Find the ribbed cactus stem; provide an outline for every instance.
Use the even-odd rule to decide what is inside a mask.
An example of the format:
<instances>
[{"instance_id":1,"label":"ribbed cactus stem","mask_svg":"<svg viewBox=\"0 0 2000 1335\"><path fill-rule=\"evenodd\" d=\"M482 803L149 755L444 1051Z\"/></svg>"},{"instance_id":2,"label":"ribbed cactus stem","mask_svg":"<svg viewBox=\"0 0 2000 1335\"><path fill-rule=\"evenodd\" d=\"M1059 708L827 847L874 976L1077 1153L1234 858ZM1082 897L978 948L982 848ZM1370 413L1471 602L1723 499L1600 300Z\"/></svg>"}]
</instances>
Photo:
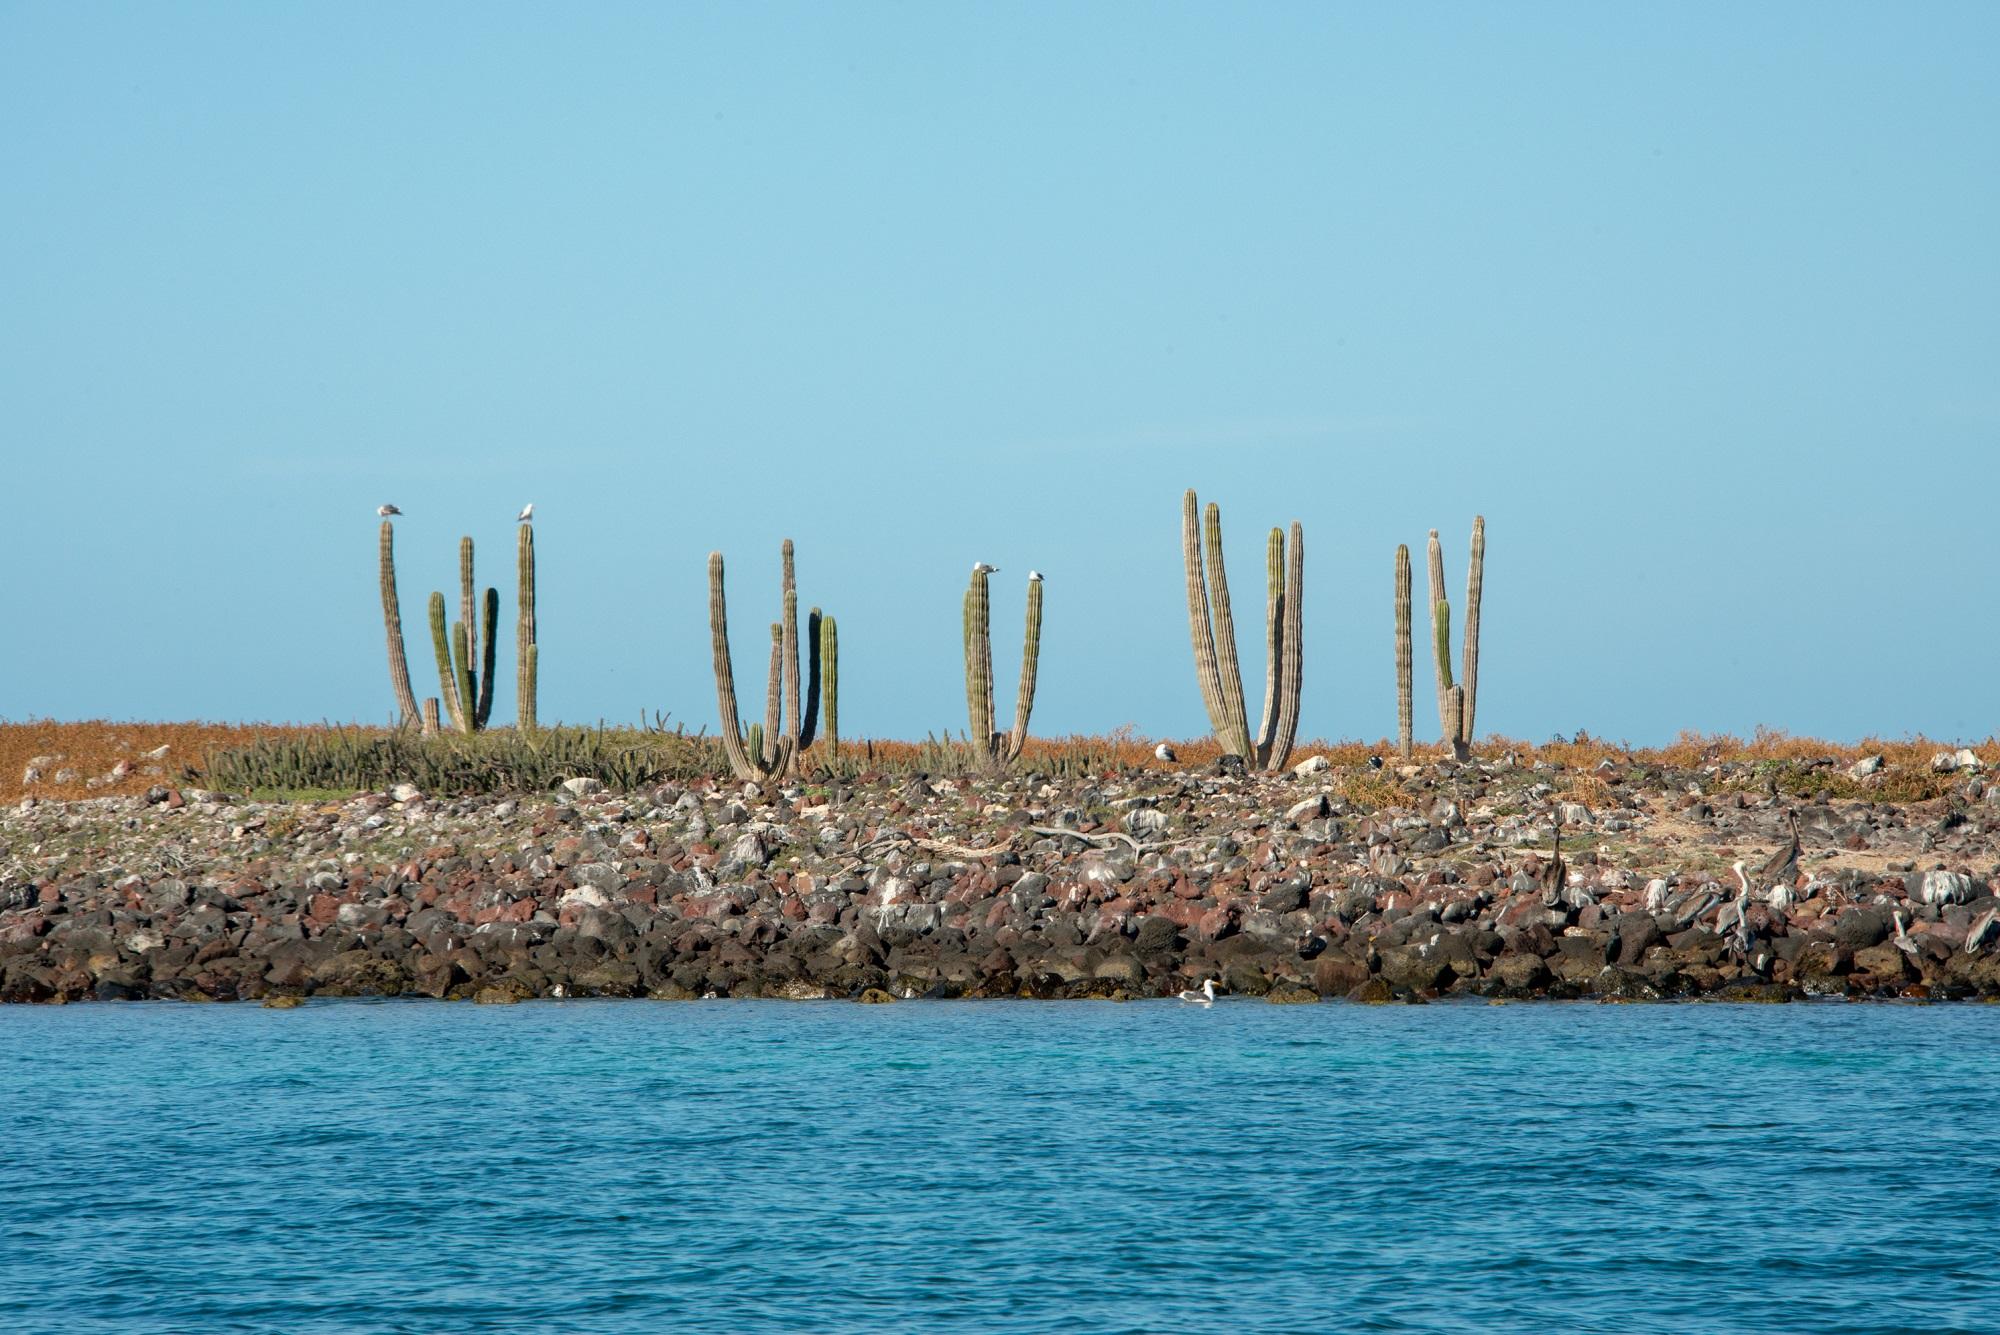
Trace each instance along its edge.
<instances>
[{"instance_id":1,"label":"ribbed cactus stem","mask_svg":"<svg viewBox=\"0 0 2000 1335\"><path fill-rule=\"evenodd\" d=\"M459 714L459 696L452 653L452 641L446 619L446 602L443 592L432 591L428 605L428 616L440 684L440 693L453 729L467 731L466 722Z\"/></svg>"},{"instance_id":2,"label":"ribbed cactus stem","mask_svg":"<svg viewBox=\"0 0 2000 1335\"><path fill-rule=\"evenodd\" d=\"M964 602L964 641L969 737L977 755L984 760L992 760L995 734L990 635L990 612L988 571L974 568Z\"/></svg>"},{"instance_id":3,"label":"ribbed cactus stem","mask_svg":"<svg viewBox=\"0 0 2000 1335\"><path fill-rule=\"evenodd\" d=\"M465 666L468 672L476 671L475 665L478 661L478 602L474 574L474 544L470 536L462 536L459 549L460 597L460 621L465 625L467 636ZM474 685L476 698L477 683L475 678Z\"/></svg>"},{"instance_id":4,"label":"ribbed cactus stem","mask_svg":"<svg viewBox=\"0 0 2000 1335\"><path fill-rule=\"evenodd\" d=\"M1006 741L1004 759L1010 763L1019 758L1025 744L1037 683L1044 583L1032 578L1028 583L1024 633L1023 654L1014 725Z\"/></svg>"},{"instance_id":5,"label":"ribbed cactus stem","mask_svg":"<svg viewBox=\"0 0 2000 1335\"><path fill-rule=\"evenodd\" d=\"M1455 758L1465 759L1468 753L1466 745L1462 737L1462 722L1465 703L1465 693L1462 685L1454 685L1446 693L1447 709L1445 722L1446 742Z\"/></svg>"},{"instance_id":6,"label":"ribbed cactus stem","mask_svg":"<svg viewBox=\"0 0 2000 1335\"><path fill-rule=\"evenodd\" d=\"M1199 504L1195 490L1187 489L1183 499L1182 534L1190 633L1199 687L1212 732L1226 746L1228 712L1223 704L1216 650L1205 579Z\"/></svg>"},{"instance_id":7,"label":"ribbed cactus stem","mask_svg":"<svg viewBox=\"0 0 2000 1335\"><path fill-rule=\"evenodd\" d=\"M806 743L802 740L800 660L797 619L798 610L793 543L788 537L781 543L782 595L781 644L785 721L785 734L795 752Z\"/></svg>"},{"instance_id":8,"label":"ribbed cactus stem","mask_svg":"<svg viewBox=\"0 0 2000 1335\"><path fill-rule=\"evenodd\" d=\"M822 689L823 660L822 633L823 614L820 608L812 607L807 614L804 648L807 660L805 695L801 721L801 732L797 742L797 752L802 753L815 739Z\"/></svg>"},{"instance_id":9,"label":"ribbed cactus stem","mask_svg":"<svg viewBox=\"0 0 2000 1335\"><path fill-rule=\"evenodd\" d=\"M385 623L385 638L389 669L401 726L406 727L418 722L419 714L409 675L395 576L392 521L384 519L380 527L379 547L380 591Z\"/></svg>"},{"instance_id":10,"label":"ribbed cactus stem","mask_svg":"<svg viewBox=\"0 0 2000 1335\"><path fill-rule=\"evenodd\" d=\"M1439 600L1433 608L1433 625L1436 667L1442 700L1453 688L1454 682L1450 657L1450 622L1451 610L1448 601Z\"/></svg>"},{"instance_id":11,"label":"ribbed cactus stem","mask_svg":"<svg viewBox=\"0 0 2000 1335\"><path fill-rule=\"evenodd\" d=\"M1208 589L1221 700L1225 711L1225 732L1220 739L1225 750L1252 762L1255 758L1246 714L1229 590L1223 553L1219 506L1211 501L1204 509L1203 530L1207 570Z\"/></svg>"},{"instance_id":12,"label":"ribbed cactus stem","mask_svg":"<svg viewBox=\"0 0 2000 1335\"><path fill-rule=\"evenodd\" d=\"M475 729L483 729L489 724L492 709L497 647L497 626L500 599L497 588L488 587L483 603L482 647L483 657L478 676Z\"/></svg>"},{"instance_id":13,"label":"ribbed cactus stem","mask_svg":"<svg viewBox=\"0 0 2000 1335\"><path fill-rule=\"evenodd\" d=\"M1440 608L1448 614L1444 581L1442 552L1438 532L1435 528L1429 532L1427 546L1427 570L1429 586L1429 605L1432 615L1432 628L1434 641L1439 637ZM1438 665L1435 684L1439 716L1442 723L1448 711L1447 693L1452 681L1448 658L1449 631L1448 626L1443 631L1445 648L1437 653L1435 660Z\"/></svg>"},{"instance_id":14,"label":"ribbed cactus stem","mask_svg":"<svg viewBox=\"0 0 2000 1335\"><path fill-rule=\"evenodd\" d=\"M451 629L454 670L454 683L458 698L460 725L461 732L470 733L477 730L477 692L470 657L471 632L464 621L455 621Z\"/></svg>"},{"instance_id":15,"label":"ribbed cactus stem","mask_svg":"<svg viewBox=\"0 0 2000 1335\"><path fill-rule=\"evenodd\" d=\"M1394 588L1398 739L1398 753L1405 761L1413 757L1413 660L1411 588L1412 576L1409 552L1406 544L1397 546L1395 562Z\"/></svg>"},{"instance_id":16,"label":"ribbed cactus stem","mask_svg":"<svg viewBox=\"0 0 2000 1335\"><path fill-rule=\"evenodd\" d=\"M1469 747L1474 735L1479 659L1480 615L1483 590L1483 567L1485 548L1485 525L1483 516L1476 516L1471 538L1463 637L1463 669L1461 682L1464 694L1459 739Z\"/></svg>"},{"instance_id":17,"label":"ribbed cactus stem","mask_svg":"<svg viewBox=\"0 0 2000 1335\"><path fill-rule=\"evenodd\" d=\"M536 572L533 527L531 523L519 524L517 544L517 728L525 733L538 729L537 703Z\"/></svg>"},{"instance_id":18,"label":"ribbed cactus stem","mask_svg":"<svg viewBox=\"0 0 2000 1335\"><path fill-rule=\"evenodd\" d=\"M758 752L762 763L768 767L772 766L782 744L790 742L790 735L782 730L784 669L782 652L785 639L781 626L774 622L771 626L771 653L767 683L767 692L763 734L764 748Z\"/></svg>"},{"instance_id":19,"label":"ribbed cactus stem","mask_svg":"<svg viewBox=\"0 0 2000 1335\"><path fill-rule=\"evenodd\" d=\"M1273 526L1267 538L1266 676L1264 696L1256 742L1258 756L1268 756L1277 724L1279 686L1283 645L1285 590L1285 566L1284 535L1281 529Z\"/></svg>"},{"instance_id":20,"label":"ribbed cactus stem","mask_svg":"<svg viewBox=\"0 0 2000 1335\"><path fill-rule=\"evenodd\" d=\"M1284 769L1296 739L1302 695L1303 565L1302 525L1296 520L1290 526L1280 598L1281 629L1274 638L1267 629L1267 642L1275 638L1278 667L1276 671L1276 722L1259 753L1266 769L1275 772Z\"/></svg>"},{"instance_id":21,"label":"ribbed cactus stem","mask_svg":"<svg viewBox=\"0 0 2000 1335\"><path fill-rule=\"evenodd\" d=\"M422 736L434 736L442 729L439 712L439 701L437 697L425 697L422 703L420 714Z\"/></svg>"},{"instance_id":22,"label":"ribbed cactus stem","mask_svg":"<svg viewBox=\"0 0 2000 1335\"><path fill-rule=\"evenodd\" d=\"M820 620L818 637L821 680L821 704L824 720L824 732L830 755L836 760L839 755L838 706L838 636L835 618L829 615Z\"/></svg>"}]
</instances>

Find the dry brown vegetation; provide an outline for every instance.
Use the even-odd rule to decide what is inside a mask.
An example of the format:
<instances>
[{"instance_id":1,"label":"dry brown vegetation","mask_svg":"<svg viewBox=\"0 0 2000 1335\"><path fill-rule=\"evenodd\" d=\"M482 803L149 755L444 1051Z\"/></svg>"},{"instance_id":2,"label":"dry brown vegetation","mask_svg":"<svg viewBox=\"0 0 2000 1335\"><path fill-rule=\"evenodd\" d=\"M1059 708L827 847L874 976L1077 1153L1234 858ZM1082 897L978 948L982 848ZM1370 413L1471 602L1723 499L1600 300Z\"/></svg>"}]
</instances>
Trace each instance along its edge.
<instances>
[{"instance_id":1,"label":"dry brown vegetation","mask_svg":"<svg viewBox=\"0 0 2000 1335\"><path fill-rule=\"evenodd\" d=\"M201 782L203 758L212 750L327 731L324 725L113 722L32 720L0 723L0 790L56 798L136 794L157 783ZM1496 758L1512 754L1523 764L1544 763L1579 772L1566 784L1577 800L1588 800L1592 783L1585 774L1602 761L1694 771L1709 765L1754 765L1788 787L1792 776L1818 770L1817 789L1840 784L1845 765L1877 753L1885 758L1883 778L1871 790L1880 798L1911 800L1931 795L1930 758L1938 751L1956 746L1921 737L1838 743L1760 729L1752 738L1684 733L1667 747L1634 747L1586 736L1538 744L1490 735L1474 748L1476 756ZM1153 757L1157 740L1123 729L1107 735L1030 739L1020 764L1030 769L1059 761L1111 769L1207 768L1220 751L1212 737L1169 741L1178 758L1171 767ZM1371 755L1395 762L1392 742L1305 742L1294 751L1293 763L1324 754L1338 772L1335 782L1361 790L1391 782L1364 768ZM903 770L936 752L938 741L843 740L842 757ZM37 783L23 785L24 771L36 757L57 757ZM1436 747L1418 747L1417 761L1434 758ZM1974 747L1992 759L1992 738ZM123 761L129 772L107 781ZM57 783L55 775L69 771L76 777ZM169 748L162 758L147 756L161 746ZM368 735L386 730L363 728L348 730Z\"/></svg>"}]
</instances>

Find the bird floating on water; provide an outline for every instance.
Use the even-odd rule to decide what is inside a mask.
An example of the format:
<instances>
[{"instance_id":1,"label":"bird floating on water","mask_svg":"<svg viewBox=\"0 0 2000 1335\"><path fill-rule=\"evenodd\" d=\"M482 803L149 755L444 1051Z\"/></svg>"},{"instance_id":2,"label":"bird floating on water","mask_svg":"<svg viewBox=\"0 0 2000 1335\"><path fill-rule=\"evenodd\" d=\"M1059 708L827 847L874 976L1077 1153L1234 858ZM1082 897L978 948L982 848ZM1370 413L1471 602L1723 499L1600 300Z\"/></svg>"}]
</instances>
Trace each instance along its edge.
<instances>
[{"instance_id":1,"label":"bird floating on water","mask_svg":"<svg viewBox=\"0 0 2000 1335\"><path fill-rule=\"evenodd\" d=\"M1215 979L1205 979L1199 991L1183 990L1178 995L1179 1001L1211 1006L1215 1000Z\"/></svg>"},{"instance_id":2,"label":"bird floating on water","mask_svg":"<svg viewBox=\"0 0 2000 1335\"><path fill-rule=\"evenodd\" d=\"M384 504L378 507L377 512L378 516L383 517L397 516L403 513L400 508L393 504Z\"/></svg>"},{"instance_id":3,"label":"bird floating on water","mask_svg":"<svg viewBox=\"0 0 2000 1335\"><path fill-rule=\"evenodd\" d=\"M1177 759L1176 754L1167 743L1163 742L1156 745L1154 753L1155 757L1163 762L1174 763Z\"/></svg>"},{"instance_id":4,"label":"bird floating on water","mask_svg":"<svg viewBox=\"0 0 2000 1335\"><path fill-rule=\"evenodd\" d=\"M997 566L981 561L975 563L972 569L975 574L985 574L998 573L999 569Z\"/></svg>"},{"instance_id":5,"label":"bird floating on water","mask_svg":"<svg viewBox=\"0 0 2000 1335\"><path fill-rule=\"evenodd\" d=\"M524 523L532 523L534 507L533 503L529 503L523 507L521 511L517 516L517 522Z\"/></svg>"}]
</instances>

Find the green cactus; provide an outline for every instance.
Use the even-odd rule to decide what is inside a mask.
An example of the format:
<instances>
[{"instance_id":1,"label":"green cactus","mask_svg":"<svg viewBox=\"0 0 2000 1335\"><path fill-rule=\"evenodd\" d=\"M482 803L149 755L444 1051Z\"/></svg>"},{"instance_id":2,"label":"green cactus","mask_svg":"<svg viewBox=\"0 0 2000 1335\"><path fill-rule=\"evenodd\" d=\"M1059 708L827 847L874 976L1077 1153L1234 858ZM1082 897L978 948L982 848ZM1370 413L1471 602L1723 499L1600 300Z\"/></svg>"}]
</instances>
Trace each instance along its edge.
<instances>
[{"instance_id":1,"label":"green cactus","mask_svg":"<svg viewBox=\"0 0 2000 1335\"><path fill-rule=\"evenodd\" d=\"M1461 680L1454 683L1450 649L1450 606L1445 597L1442 552L1437 530L1430 530L1428 545L1428 568L1433 616L1438 703L1443 742L1458 760L1468 759L1473 735L1479 660L1480 611L1483 592L1483 565L1485 550L1485 526L1483 517L1475 517L1469 561Z\"/></svg>"},{"instance_id":2,"label":"green cactus","mask_svg":"<svg viewBox=\"0 0 2000 1335\"><path fill-rule=\"evenodd\" d=\"M442 592L432 591L428 605L429 622L440 682L440 695L452 728L462 732L469 731L465 720L461 717L459 705L460 696L455 674L451 634L446 621L446 602Z\"/></svg>"},{"instance_id":3,"label":"green cactus","mask_svg":"<svg viewBox=\"0 0 2000 1335\"><path fill-rule=\"evenodd\" d=\"M1288 535L1274 528L1267 539L1267 671L1264 711L1255 737L1249 731L1224 560L1219 507L1211 502L1203 512L1193 488L1184 494L1182 535L1190 627L1198 680L1213 732L1225 752L1271 772L1284 768L1296 739L1302 687L1302 635L1303 549L1302 526L1295 520Z\"/></svg>"},{"instance_id":4,"label":"green cactus","mask_svg":"<svg viewBox=\"0 0 2000 1335\"><path fill-rule=\"evenodd\" d=\"M839 740L837 706L838 692L838 638L836 620L831 616L820 616L815 608L815 616L819 617L818 645L821 670L821 707L824 719L824 732L830 755L837 760L839 755Z\"/></svg>"},{"instance_id":5,"label":"green cactus","mask_svg":"<svg viewBox=\"0 0 2000 1335\"><path fill-rule=\"evenodd\" d=\"M1037 685L1043 602L1043 580L1030 576L1027 591L1022 660L1013 726L1006 734L996 731L991 656L988 572L975 566L964 602L964 633L968 703L969 736L984 762L1010 766L1023 753Z\"/></svg>"},{"instance_id":6,"label":"green cactus","mask_svg":"<svg viewBox=\"0 0 2000 1335\"><path fill-rule=\"evenodd\" d=\"M496 588L488 588L483 599L474 597L472 539L465 536L460 543L461 618L445 626L445 595L434 591L430 598L429 611L434 650L437 654L442 698L454 729L467 734L483 729L490 718L497 640L499 596ZM484 613L483 640L477 616Z\"/></svg>"},{"instance_id":7,"label":"green cactus","mask_svg":"<svg viewBox=\"0 0 2000 1335\"><path fill-rule=\"evenodd\" d=\"M748 750L739 713L728 639L724 557L719 551L710 553L708 562L712 659L717 686L721 738L733 774L740 780L768 783L789 773L796 759L791 737L780 735L771 696L781 688L779 657L782 649L782 630L774 626L773 660L767 697L766 719L770 726L751 725Z\"/></svg>"},{"instance_id":8,"label":"green cactus","mask_svg":"<svg viewBox=\"0 0 2000 1335\"><path fill-rule=\"evenodd\" d=\"M524 521L518 526L517 549L517 728L525 733L538 730L537 693L538 646L536 635L536 572L533 525Z\"/></svg>"},{"instance_id":9,"label":"green cactus","mask_svg":"<svg viewBox=\"0 0 2000 1335\"><path fill-rule=\"evenodd\" d=\"M1412 635L1411 566L1408 546L1402 543L1396 550L1394 583L1398 737L1398 754L1406 761L1413 757L1413 654Z\"/></svg>"},{"instance_id":10,"label":"green cactus","mask_svg":"<svg viewBox=\"0 0 2000 1335\"><path fill-rule=\"evenodd\" d=\"M394 564L393 522L385 517L380 527L379 547L380 591L385 623L385 636L389 670L399 713L400 726L407 727L419 721L419 710L413 694L403 636Z\"/></svg>"}]
</instances>

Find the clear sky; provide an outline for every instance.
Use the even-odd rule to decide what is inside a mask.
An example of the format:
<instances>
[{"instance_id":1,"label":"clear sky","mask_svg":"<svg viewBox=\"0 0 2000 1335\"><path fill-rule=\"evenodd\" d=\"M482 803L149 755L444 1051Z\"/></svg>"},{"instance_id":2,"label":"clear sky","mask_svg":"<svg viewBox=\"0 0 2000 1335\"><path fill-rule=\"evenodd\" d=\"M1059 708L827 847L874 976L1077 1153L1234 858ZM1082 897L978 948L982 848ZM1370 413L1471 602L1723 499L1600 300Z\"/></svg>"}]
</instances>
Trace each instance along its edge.
<instances>
[{"instance_id":1,"label":"clear sky","mask_svg":"<svg viewBox=\"0 0 2000 1335\"><path fill-rule=\"evenodd\" d=\"M712 728L704 555L728 554L740 690L758 700L781 537L797 539L802 597L841 620L843 734L909 736L965 725L958 607L970 563L993 561L1000 713L1010 714L1025 570L1049 577L1036 731L1204 731L1188 643L1177 528L1183 488L1222 503L1252 697L1261 678L1262 534L1296 517L1307 532L1304 735L1379 737L1394 730L1391 556L1439 527L1456 588L1475 512L1490 524L1479 728L1665 741L1681 729L1984 737L2000 726L1992 518L2000 472L2000 5L1984 3L840 4L0 4L0 448L6 460L0 716L386 720L391 708L376 595L374 506L396 501L406 628L420 694L436 691L421 611L427 590L456 588L455 539L469 532L511 607L513 512L537 502L544 720L634 719L643 708ZM1427 673L1419 671L1419 735L1437 731Z\"/></svg>"}]
</instances>

